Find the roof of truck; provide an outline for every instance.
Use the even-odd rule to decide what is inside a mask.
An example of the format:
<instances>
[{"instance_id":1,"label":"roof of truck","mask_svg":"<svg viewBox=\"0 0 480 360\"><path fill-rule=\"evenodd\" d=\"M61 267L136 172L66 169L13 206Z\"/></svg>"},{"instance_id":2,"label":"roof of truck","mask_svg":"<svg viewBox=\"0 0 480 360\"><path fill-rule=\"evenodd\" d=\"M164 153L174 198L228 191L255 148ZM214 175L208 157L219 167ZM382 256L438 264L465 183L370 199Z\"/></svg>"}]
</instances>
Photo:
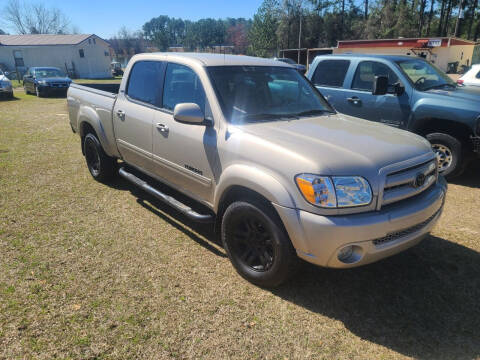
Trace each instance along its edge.
<instances>
[{"instance_id":1,"label":"roof of truck","mask_svg":"<svg viewBox=\"0 0 480 360\"><path fill-rule=\"evenodd\" d=\"M420 59L417 57L405 55L399 55L377 54L372 54L350 53L343 53L341 54L335 54L319 55L316 57L334 57L355 58L379 58L394 61L407 60L416 59Z\"/></svg>"},{"instance_id":2,"label":"roof of truck","mask_svg":"<svg viewBox=\"0 0 480 360\"><path fill-rule=\"evenodd\" d=\"M291 67L291 65L278 61L270 59L247 56L239 55L233 55L205 53L194 53L172 52L159 52L157 53L147 53L135 55L135 58L142 58L146 59L151 58L159 58L164 60L171 59L187 60L198 63L205 66L232 66L236 65L243 66L268 66Z\"/></svg>"}]
</instances>

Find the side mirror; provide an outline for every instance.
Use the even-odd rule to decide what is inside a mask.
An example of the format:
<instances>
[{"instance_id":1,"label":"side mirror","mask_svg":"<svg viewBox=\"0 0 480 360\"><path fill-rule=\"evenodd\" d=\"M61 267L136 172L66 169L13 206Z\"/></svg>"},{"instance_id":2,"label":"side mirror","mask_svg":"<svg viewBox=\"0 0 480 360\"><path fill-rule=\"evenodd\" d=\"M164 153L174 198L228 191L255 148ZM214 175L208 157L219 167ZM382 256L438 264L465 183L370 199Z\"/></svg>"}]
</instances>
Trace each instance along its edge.
<instances>
[{"instance_id":1,"label":"side mirror","mask_svg":"<svg viewBox=\"0 0 480 360\"><path fill-rule=\"evenodd\" d=\"M373 84L372 95L383 95L387 94L388 90L388 77L384 76L375 76L375 78Z\"/></svg>"},{"instance_id":2,"label":"side mirror","mask_svg":"<svg viewBox=\"0 0 480 360\"><path fill-rule=\"evenodd\" d=\"M184 123L195 124L199 124L204 123L205 117L202 111L198 105L194 103L180 103L175 106L173 116L176 121Z\"/></svg>"},{"instance_id":3,"label":"side mirror","mask_svg":"<svg viewBox=\"0 0 480 360\"><path fill-rule=\"evenodd\" d=\"M398 96L401 96L405 91L405 87L399 82L398 82L393 85L394 87L394 94Z\"/></svg>"}]
</instances>

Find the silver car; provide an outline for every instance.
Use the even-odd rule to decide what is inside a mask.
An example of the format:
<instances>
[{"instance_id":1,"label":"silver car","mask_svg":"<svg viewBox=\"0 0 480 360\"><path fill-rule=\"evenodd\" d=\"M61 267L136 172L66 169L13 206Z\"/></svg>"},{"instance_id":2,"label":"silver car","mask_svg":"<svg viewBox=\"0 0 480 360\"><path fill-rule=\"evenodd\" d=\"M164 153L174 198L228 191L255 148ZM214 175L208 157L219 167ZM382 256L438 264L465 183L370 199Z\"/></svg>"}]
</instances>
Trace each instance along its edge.
<instances>
[{"instance_id":1,"label":"silver car","mask_svg":"<svg viewBox=\"0 0 480 360\"><path fill-rule=\"evenodd\" d=\"M11 81L5 75L1 69L0 72L0 97L5 97L10 99L13 98L13 89Z\"/></svg>"}]
</instances>

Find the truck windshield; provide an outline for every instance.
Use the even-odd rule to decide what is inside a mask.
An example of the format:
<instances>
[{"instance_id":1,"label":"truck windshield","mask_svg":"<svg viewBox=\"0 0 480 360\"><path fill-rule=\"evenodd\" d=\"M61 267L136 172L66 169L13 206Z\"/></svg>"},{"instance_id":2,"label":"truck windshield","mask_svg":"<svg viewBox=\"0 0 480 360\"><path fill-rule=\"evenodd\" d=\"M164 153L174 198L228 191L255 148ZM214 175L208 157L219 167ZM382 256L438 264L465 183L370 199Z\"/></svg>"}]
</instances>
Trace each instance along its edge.
<instances>
[{"instance_id":1,"label":"truck windshield","mask_svg":"<svg viewBox=\"0 0 480 360\"><path fill-rule=\"evenodd\" d=\"M64 77L65 75L58 69L52 69L48 68L42 69L41 68L35 70L35 75L40 78L47 78L60 77Z\"/></svg>"},{"instance_id":2,"label":"truck windshield","mask_svg":"<svg viewBox=\"0 0 480 360\"><path fill-rule=\"evenodd\" d=\"M414 85L417 90L424 91L432 89L446 88L451 87L455 88L456 86L455 82L446 74L441 70L432 64L426 61L417 59L410 60L397 61L397 63Z\"/></svg>"},{"instance_id":3,"label":"truck windshield","mask_svg":"<svg viewBox=\"0 0 480 360\"><path fill-rule=\"evenodd\" d=\"M294 69L283 67L257 66L209 66L208 71L225 116L229 121L235 123L269 121L298 118L305 116L315 116L326 112L333 113L334 111L328 103L308 81Z\"/></svg>"}]
</instances>

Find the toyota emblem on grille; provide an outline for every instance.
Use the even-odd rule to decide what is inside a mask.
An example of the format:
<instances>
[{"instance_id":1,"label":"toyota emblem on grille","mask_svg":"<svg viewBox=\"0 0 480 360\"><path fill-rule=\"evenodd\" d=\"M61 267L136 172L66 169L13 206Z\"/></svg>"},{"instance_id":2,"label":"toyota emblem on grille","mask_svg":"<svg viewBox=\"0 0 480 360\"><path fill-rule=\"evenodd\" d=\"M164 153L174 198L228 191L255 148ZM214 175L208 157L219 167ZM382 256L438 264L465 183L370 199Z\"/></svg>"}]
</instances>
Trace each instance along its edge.
<instances>
[{"instance_id":1,"label":"toyota emblem on grille","mask_svg":"<svg viewBox=\"0 0 480 360\"><path fill-rule=\"evenodd\" d=\"M424 185L425 183L426 178L425 174L421 173L418 173L415 178L415 179L413 183L413 187L418 188Z\"/></svg>"}]
</instances>

